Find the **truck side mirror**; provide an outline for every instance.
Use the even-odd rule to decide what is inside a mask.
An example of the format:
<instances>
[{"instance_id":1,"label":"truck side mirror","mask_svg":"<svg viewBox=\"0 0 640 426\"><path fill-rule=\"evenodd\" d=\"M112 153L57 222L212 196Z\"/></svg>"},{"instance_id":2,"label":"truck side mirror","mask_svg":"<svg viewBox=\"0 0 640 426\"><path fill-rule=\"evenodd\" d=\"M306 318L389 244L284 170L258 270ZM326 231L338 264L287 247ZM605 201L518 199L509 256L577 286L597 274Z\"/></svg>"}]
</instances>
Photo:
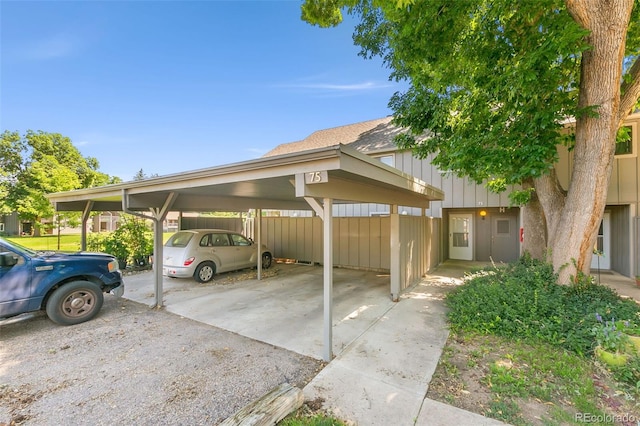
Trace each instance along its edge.
<instances>
[{"instance_id":1,"label":"truck side mirror","mask_svg":"<svg viewBox=\"0 0 640 426\"><path fill-rule=\"evenodd\" d=\"M3 252L1 253L0 254L0 267L11 267L17 264L18 260L16 256L13 253L9 252Z\"/></svg>"}]
</instances>

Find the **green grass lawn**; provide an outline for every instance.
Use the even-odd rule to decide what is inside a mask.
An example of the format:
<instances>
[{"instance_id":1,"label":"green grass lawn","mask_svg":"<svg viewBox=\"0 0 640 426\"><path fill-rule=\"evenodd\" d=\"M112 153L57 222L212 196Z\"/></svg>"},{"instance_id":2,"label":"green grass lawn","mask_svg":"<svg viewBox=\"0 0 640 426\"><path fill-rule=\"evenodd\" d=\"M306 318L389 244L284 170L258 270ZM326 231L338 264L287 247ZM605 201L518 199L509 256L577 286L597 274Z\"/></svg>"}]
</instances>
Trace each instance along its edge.
<instances>
[{"instance_id":1,"label":"green grass lawn","mask_svg":"<svg viewBox=\"0 0 640 426\"><path fill-rule=\"evenodd\" d=\"M52 250L69 251L80 251L80 234L74 234L72 235L61 235L58 239L58 235L51 235L36 237L29 236L19 237L5 237L5 239L35 250L41 250L48 251Z\"/></svg>"},{"instance_id":2,"label":"green grass lawn","mask_svg":"<svg viewBox=\"0 0 640 426\"><path fill-rule=\"evenodd\" d=\"M48 251L52 250L69 251L73 252L80 250L80 234L72 234L70 235L61 235L59 239L57 235L51 235L36 237L29 236L5 237L5 239L35 250L41 250ZM163 240L165 243L173 233L164 233Z\"/></svg>"}]
</instances>

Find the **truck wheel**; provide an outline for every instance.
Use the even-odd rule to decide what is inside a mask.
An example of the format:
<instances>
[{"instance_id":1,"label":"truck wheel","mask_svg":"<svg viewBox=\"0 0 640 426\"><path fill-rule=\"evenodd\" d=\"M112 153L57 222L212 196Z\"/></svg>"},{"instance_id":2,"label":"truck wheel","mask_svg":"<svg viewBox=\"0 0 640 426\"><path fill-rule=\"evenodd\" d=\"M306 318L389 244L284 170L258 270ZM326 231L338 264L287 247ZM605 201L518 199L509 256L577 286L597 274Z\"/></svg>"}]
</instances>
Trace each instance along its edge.
<instances>
[{"instance_id":1,"label":"truck wheel","mask_svg":"<svg viewBox=\"0 0 640 426\"><path fill-rule=\"evenodd\" d=\"M87 321L95 317L100 310L103 304L103 294L101 288L97 285L88 281L74 281L57 288L47 301L46 306L46 312L49 318L54 322L61 325L73 325Z\"/></svg>"}]
</instances>

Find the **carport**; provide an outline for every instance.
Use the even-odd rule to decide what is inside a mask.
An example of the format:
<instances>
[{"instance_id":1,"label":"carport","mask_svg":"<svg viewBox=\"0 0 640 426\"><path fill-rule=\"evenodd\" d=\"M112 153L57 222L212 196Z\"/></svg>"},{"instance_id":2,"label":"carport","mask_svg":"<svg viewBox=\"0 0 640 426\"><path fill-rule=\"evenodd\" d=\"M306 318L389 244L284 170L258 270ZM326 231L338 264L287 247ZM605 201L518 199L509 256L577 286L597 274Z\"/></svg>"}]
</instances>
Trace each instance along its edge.
<instances>
[{"instance_id":1,"label":"carport","mask_svg":"<svg viewBox=\"0 0 640 426\"><path fill-rule=\"evenodd\" d=\"M324 346L323 357L327 362L332 359L333 276L332 213L334 204L355 202L387 204L391 206L391 226L390 292L393 300L397 300L400 292L400 267L399 206L428 208L430 201L444 200L444 193L418 179L344 145L264 158L142 180L52 194L48 196L57 211L82 211L82 248L86 249L86 223L92 211L121 211L151 219L154 225L154 259L162 259L163 242L162 235L164 219L169 211L195 212L226 211L240 212L252 209L256 211L255 236L257 247L261 247L261 209L290 210L313 210L323 221L323 299L324 313L323 338ZM161 266L154 262L155 306L161 308L163 295ZM261 263L258 255L258 278L261 279Z\"/></svg>"}]
</instances>

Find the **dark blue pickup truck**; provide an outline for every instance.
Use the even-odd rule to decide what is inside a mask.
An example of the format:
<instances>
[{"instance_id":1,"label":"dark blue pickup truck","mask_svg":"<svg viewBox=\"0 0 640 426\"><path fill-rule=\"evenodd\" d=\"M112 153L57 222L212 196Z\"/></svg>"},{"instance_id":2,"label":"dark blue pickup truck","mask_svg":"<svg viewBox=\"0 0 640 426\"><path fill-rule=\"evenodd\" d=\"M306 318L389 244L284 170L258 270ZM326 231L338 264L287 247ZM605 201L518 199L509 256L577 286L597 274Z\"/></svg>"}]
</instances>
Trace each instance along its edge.
<instances>
[{"instance_id":1,"label":"dark blue pickup truck","mask_svg":"<svg viewBox=\"0 0 640 426\"><path fill-rule=\"evenodd\" d=\"M116 259L109 254L81 252L76 253L42 252L32 250L0 238L0 319L38 310L45 310L49 318L56 323L63 325L73 325L89 320L97 315L103 305L103 293L110 293L120 297L124 292L124 282Z\"/></svg>"}]
</instances>

